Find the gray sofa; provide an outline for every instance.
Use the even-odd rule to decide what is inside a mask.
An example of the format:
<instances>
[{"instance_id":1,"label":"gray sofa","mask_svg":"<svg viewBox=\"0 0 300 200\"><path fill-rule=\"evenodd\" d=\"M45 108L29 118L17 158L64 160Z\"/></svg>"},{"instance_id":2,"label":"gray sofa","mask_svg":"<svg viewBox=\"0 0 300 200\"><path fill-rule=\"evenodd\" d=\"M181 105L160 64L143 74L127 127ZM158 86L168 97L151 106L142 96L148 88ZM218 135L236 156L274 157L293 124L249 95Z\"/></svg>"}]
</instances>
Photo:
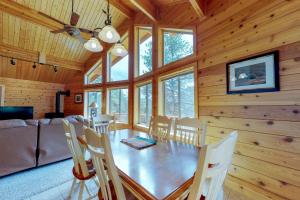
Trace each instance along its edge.
<instances>
[{"instance_id":1,"label":"gray sofa","mask_svg":"<svg viewBox=\"0 0 300 200\"><path fill-rule=\"evenodd\" d=\"M39 120L40 124L39 150L39 154L38 165L39 166L58 161L66 159L71 157L71 154L67 145L67 143L63 127L62 119L58 118L56 118L51 120L47 119ZM77 135L82 135L83 133L83 123L73 118L68 117L68 121L74 125L76 132Z\"/></svg>"},{"instance_id":2,"label":"gray sofa","mask_svg":"<svg viewBox=\"0 0 300 200\"><path fill-rule=\"evenodd\" d=\"M36 166L36 155L38 132L38 120L31 120L32 123L21 120L15 119L17 120L4 120L0 121L0 176L6 175L15 172L34 167Z\"/></svg>"},{"instance_id":3,"label":"gray sofa","mask_svg":"<svg viewBox=\"0 0 300 200\"><path fill-rule=\"evenodd\" d=\"M62 123L62 119L56 118L58 119L22 120L17 119L9 120L0 120L0 177L16 172L35 167L66 159L71 157L67 144ZM87 125L88 122L81 117L75 116L70 116L65 118L75 126L76 132L79 135L83 134L83 125Z\"/></svg>"}]
</instances>

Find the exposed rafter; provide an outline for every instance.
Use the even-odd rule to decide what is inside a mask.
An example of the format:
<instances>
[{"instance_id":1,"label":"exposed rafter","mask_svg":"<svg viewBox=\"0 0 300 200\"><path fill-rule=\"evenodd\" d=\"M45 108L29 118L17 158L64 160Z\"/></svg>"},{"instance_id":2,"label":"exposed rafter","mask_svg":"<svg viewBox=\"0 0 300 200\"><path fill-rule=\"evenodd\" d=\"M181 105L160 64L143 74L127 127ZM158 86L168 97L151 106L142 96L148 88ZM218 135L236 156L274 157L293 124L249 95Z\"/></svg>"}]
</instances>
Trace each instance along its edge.
<instances>
[{"instance_id":1,"label":"exposed rafter","mask_svg":"<svg viewBox=\"0 0 300 200\"><path fill-rule=\"evenodd\" d=\"M194 9L196 13L199 17L204 17L205 15L206 4L206 0L189 0L189 1Z\"/></svg>"},{"instance_id":2,"label":"exposed rafter","mask_svg":"<svg viewBox=\"0 0 300 200\"><path fill-rule=\"evenodd\" d=\"M132 18L134 14L132 10L130 9L119 0L110 0L110 4L121 12L122 14L128 18Z\"/></svg>"},{"instance_id":3,"label":"exposed rafter","mask_svg":"<svg viewBox=\"0 0 300 200\"><path fill-rule=\"evenodd\" d=\"M148 0L130 0L128 1L132 4L138 9L151 19L151 20L155 22L158 21L157 16L157 12L156 12L157 10L155 6Z\"/></svg>"},{"instance_id":4,"label":"exposed rafter","mask_svg":"<svg viewBox=\"0 0 300 200\"><path fill-rule=\"evenodd\" d=\"M50 29L51 30L55 30L62 29L63 25L56 21L47 17L43 14L38 11L35 10L18 3L14 1L8 0L0 0L0 11L2 11L21 18L29 21L36 24L44 26ZM81 33L82 37L85 39L89 39L90 35L86 33Z\"/></svg>"},{"instance_id":5,"label":"exposed rafter","mask_svg":"<svg viewBox=\"0 0 300 200\"><path fill-rule=\"evenodd\" d=\"M0 44L0 55L20 59L36 62L38 63L39 52L35 51L27 50L9 45L1 43ZM79 62L72 61L61 58L59 58L52 56L47 55L46 58L46 63L50 65L59 65L59 67L70 69L74 70L83 71L83 68L84 64Z\"/></svg>"}]
</instances>

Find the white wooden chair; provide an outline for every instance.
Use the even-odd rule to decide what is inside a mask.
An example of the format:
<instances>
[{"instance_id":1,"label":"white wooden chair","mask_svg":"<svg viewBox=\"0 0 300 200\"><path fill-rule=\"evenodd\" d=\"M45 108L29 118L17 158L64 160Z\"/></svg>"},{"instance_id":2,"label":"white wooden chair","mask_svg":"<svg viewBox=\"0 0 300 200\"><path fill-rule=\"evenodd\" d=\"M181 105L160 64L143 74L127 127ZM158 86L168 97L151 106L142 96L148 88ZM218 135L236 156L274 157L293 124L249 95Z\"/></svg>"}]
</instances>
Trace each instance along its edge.
<instances>
[{"instance_id":1,"label":"white wooden chair","mask_svg":"<svg viewBox=\"0 0 300 200\"><path fill-rule=\"evenodd\" d=\"M90 152L96 171L96 172L100 185L99 199L110 200L120 200L133 199L134 197L129 193L125 193L119 176L114 162L112 153L109 139L107 134L97 134L93 129L87 128L85 131L86 140L88 145L88 151Z\"/></svg>"},{"instance_id":2,"label":"white wooden chair","mask_svg":"<svg viewBox=\"0 0 300 200\"><path fill-rule=\"evenodd\" d=\"M93 127L95 131L99 133L106 133L110 130L116 131L115 118L113 115L103 114L102 114L97 117L92 118L91 125L92 129Z\"/></svg>"},{"instance_id":3,"label":"white wooden chair","mask_svg":"<svg viewBox=\"0 0 300 200\"><path fill-rule=\"evenodd\" d=\"M188 196L188 200L199 200L203 195L205 198L205 200L223 200L223 184L229 168L231 164L233 154L238 135L237 132L232 132L231 134L216 144L206 145L201 147L198 165L190 191Z\"/></svg>"},{"instance_id":4,"label":"white wooden chair","mask_svg":"<svg viewBox=\"0 0 300 200\"><path fill-rule=\"evenodd\" d=\"M172 119L171 119L166 116L160 116L154 117L152 116L150 120L149 126L148 133L151 137L155 137L161 140L162 139L170 139L170 135L172 123Z\"/></svg>"},{"instance_id":5,"label":"white wooden chair","mask_svg":"<svg viewBox=\"0 0 300 200\"><path fill-rule=\"evenodd\" d=\"M189 144L192 144L196 146L200 146L200 147L205 145L205 140L207 127L207 123L206 122L196 118L177 118L175 119L174 132L174 140Z\"/></svg>"},{"instance_id":6,"label":"white wooden chair","mask_svg":"<svg viewBox=\"0 0 300 200\"><path fill-rule=\"evenodd\" d=\"M97 186L98 184L96 180L95 181L96 176L96 172L93 166L93 164L91 160L87 161L84 159L84 151L79 144L76 134L75 130L74 125L68 122L67 120L63 119L63 124L67 141L68 146L72 155L74 166L72 170L72 172L74 176L70 192L69 193L68 198L71 198L75 186L77 181L78 180L80 184L80 190L79 192L78 199L82 199L84 188L87 192L90 198L92 198L95 196L92 196L85 182L85 181L93 179L95 182Z\"/></svg>"}]
</instances>

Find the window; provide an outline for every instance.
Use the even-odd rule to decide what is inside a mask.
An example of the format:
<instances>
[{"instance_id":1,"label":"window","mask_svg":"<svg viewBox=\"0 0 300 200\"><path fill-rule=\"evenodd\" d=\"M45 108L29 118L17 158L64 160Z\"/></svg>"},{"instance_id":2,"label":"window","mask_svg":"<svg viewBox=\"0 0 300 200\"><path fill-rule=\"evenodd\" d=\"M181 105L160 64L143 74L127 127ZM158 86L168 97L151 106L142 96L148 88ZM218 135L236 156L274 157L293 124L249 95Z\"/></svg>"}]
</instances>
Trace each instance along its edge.
<instances>
[{"instance_id":1,"label":"window","mask_svg":"<svg viewBox=\"0 0 300 200\"><path fill-rule=\"evenodd\" d=\"M109 51L107 55L107 59L108 63L107 65L108 69L107 70L108 80L109 82L116 81L128 80L128 75L129 55L127 54L126 56L122 57L112 55L111 51ZM121 42L127 50L128 48L128 36L127 34L122 38Z\"/></svg>"},{"instance_id":2,"label":"window","mask_svg":"<svg viewBox=\"0 0 300 200\"><path fill-rule=\"evenodd\" d=\"M191 30L184 30L180 31L174 30L163 30L163 64L165 65L172 62L176 61L185 57L193 54L193 48L194 50L193 43L194 45L193 36L193 31Z\"/></svg>"},{"instance_id":3,"label":"window","mask_svg":"<svg viewBox=\"0 0 300 200\"><path fill-rule=\"evenodd\" d=\"M108 95L109 113L115 115L117 121L120 122L128 123L128 89L126 88L118 88L116 89L111 89L108 91Z\"/></svg>"},{"instance_id":4,"label":"window","mask_svg":"<svg viewBox=\"0 0 300 200\"><path fill-rule=\"evenodd\" d=\"M195 114L194 109L194 74L192 73L187 73L189 74L184 74L164 80L163 80L162 84L163 88L163 114L167 116L175 116L180 118L185 117L194 117Z\"/></svg>"},{"instance_id":5,"label":"window","mask_svg":"<svg viewBox=\"0 0 300 200\"><path fill-rule=\"evenodd\" d=\"M85 84L97 84L102 83L102 61L97 62L86 74L85 77Z\"/></svg>"},{"instance_id":6,"label":"window","mask_svg":"<svg viewBox=\"0 0 300 200\"><path fill-rule=\"evenodd\" d=\"M143 85L138 87L138 99L139 97L138 104L138 124L149 126L150 119L152 115L152 85L150 82L149 84Z\"/></svg>"},{"instance_id":7,"label":"window","mask_svg":"<svg viewBox=\"0 0 300 200\"><path fill-rule=\"evenodd\" d=\"M137 75L139 76L151 71L152 71L152 28L146 27L137 27L136 32L137 30L138 42L137 47L138 51L137 55L136 55L138 59L138 64L137 62L138 70Z\"/></svg>"},{"instance_id":8,"label":"window","mask_svg":"<svg viewBox=\"0 0 300 200\"><path fill-rule=\"evenodd\" d=\"M91 113L94 112L95 112L96 115L99 115L101 113L102 99L102 92L100 91L86 91L85 94L85 116L89 118L91 117ZM97 104L97 108L91 108L90 106L94 101Z\"/></svg>"}]
</instances>

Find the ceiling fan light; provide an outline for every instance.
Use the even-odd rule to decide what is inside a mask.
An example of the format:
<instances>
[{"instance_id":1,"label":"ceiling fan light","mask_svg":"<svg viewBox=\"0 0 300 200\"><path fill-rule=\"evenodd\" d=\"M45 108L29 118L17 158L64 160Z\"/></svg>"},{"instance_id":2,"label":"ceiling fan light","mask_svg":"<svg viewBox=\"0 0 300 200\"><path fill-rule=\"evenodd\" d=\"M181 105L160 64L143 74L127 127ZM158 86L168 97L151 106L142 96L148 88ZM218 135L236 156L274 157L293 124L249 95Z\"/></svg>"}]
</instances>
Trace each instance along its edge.
<instances>
[{"instance_id":1,"label":"ceiling fan light","mask_svg":"<svg viewBox=\"0 0 300 200\"><path fill-rule=\"evenodd\" d=\"M119 42L115 44L112 50L112 54L116 56L120 56L123 57L127 55L128 53L128 52L124 46Z\"/></svg>"},{"instance_id":2,"label":"ceiling fan light","mask_svg":"<svg viewBox=\"0 0 300 200\"><path fill-rule=\"evenodd\" d=\"M98 37L103 41L109 43L115 43L119 41L120 40L120 36L118 32L115 29L115 28L110 25L108 25L104 27L99 33Z\"/></svg>"},{"instance_id":3,"label":"ceiling fan light","mask_svg":"<svg viewBox=\"0 0 300 200\"><path fill-rule=\"evenodd\" d=\"M92 52L100 52L104 49L103 48L99 41L94 37L90 38L86 43L85 41L84 47L88 50Z\"/></svg>"}]
</instances>

